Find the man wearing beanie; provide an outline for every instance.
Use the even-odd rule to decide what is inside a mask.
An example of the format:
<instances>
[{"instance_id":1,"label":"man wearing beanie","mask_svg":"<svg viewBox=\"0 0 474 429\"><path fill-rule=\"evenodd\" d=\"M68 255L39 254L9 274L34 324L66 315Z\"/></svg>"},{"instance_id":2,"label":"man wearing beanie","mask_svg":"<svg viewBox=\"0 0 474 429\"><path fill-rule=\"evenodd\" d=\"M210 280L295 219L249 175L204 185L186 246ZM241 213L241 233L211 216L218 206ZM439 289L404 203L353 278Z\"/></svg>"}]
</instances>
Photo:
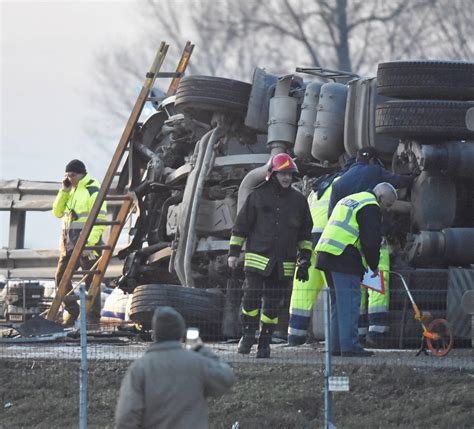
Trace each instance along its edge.
<instances>
[{"instance_id":1,"label":"man wearing beanie","mask_svg":"<svg viewBox=\"0 0 474 429\"><path fill-rule=\"evenodd\" d=\"M60 243L60 255L55 276L56 286L58 287L81 231L92 208L99 191L100 186L99 182L88 175L84 164L81 160L74 159L66 165L62 186L53 204L53 214L59 218L63 218L63 222ZM67 313L63 318L63 325L67 327L72 326L79 315L79 306L76 301L64 303ZM94 265L99 256L99 252L91 250L82 251L80 265L83 270L88 270ZM101 243L101 237L106 227L97 225L92 228L86 246L93 246ZM100 323L100 296L98 294L88 318L89 323ZM104 201L97 219L106 220L107 209ZM85 281L87 290L92 282L92 276L88 276ZM66 289L67 293L73 288L70 283Z\"/></svg>"},{"instance_id":2,"label":"man wearing beanie","mask_svg":"<svg viewBox=\"0 0 474 429\"><path fill-rule=\"evenodd\" d=\"M152 324L154 342L142 357L136 360L128 370L122 382L115 415L115 429L159 428L163 429L188 428L203 429L209 427L207 397L212 396L219 396L228 391L235 381L233 370L228 364L220 362L215 354L209 349L201 345L198 350L185 350L182 342L185 335L185 321L177 311L170 307L158 307L155 311Z\"/></svg>"}]
</instances>

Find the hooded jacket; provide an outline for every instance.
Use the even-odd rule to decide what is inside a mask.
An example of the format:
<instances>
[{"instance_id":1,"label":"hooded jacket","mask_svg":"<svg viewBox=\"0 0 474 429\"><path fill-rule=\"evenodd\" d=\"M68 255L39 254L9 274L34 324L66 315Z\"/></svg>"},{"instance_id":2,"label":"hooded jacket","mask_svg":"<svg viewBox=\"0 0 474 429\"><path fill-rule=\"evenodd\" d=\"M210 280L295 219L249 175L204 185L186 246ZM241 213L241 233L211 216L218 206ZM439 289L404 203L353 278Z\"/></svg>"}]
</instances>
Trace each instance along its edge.
<instances>
[{"instance_id":1,"label":"hooded jacket","mask_svg":"<svg viewBox=\"0 0 474 429\"><path fill-rule=\"evenodd\" d=\"M98 181L87 174L69 192L60 189L53 204L52 213L59 218L63 218L62 232L60 242L60 252L62 256L72 252L82 229L93 206L99 191L100 185ZM96 245L100 240L103 233L106 227L102 225L94 225L87 241L88 246ZM98 216L98 220L106 220L107 208L104 201Z\"/></svg>"},{"instance_id":2,"label":"hooded jacket","mask_svg":"<svg viewBox=\"0 0 474 429\"><path fill-rule=\"evenodd\" d=\"M220 362L217 357L210 349L203 347L197 352L184 349L182 344L178 341L165 341L152 344L144 355L135 361L128 370L122 383L115 415L115 429L166 429L187 428L204 429L209 427L207 397L214 396L219 396L226 392L235 383L235 377L232 369L228 364Z\"/></svg>"}]
</instances>

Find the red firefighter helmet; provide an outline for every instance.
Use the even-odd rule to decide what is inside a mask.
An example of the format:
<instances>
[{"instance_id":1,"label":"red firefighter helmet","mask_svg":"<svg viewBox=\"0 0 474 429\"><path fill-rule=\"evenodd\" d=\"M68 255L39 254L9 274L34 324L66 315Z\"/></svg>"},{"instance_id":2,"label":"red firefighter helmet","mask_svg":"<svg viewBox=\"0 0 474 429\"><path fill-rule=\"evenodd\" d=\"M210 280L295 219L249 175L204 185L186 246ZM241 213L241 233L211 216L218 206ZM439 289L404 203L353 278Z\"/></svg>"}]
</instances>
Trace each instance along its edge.
<instances>
[{"instance_id":1,"label":"red firefighter helmet","mask_svg":"<svg viewBox=\"0 0 474 429\"><path fill-rule=\"evenodd\" d=\"M271 175L275 172L280 172L299 173L297 166L293 160L288 154L284 153L279 153L281 154L274 155L270 160L268 164L268 171L266 177L266 181L270 180Z\"/></svg>"}]
</instances>

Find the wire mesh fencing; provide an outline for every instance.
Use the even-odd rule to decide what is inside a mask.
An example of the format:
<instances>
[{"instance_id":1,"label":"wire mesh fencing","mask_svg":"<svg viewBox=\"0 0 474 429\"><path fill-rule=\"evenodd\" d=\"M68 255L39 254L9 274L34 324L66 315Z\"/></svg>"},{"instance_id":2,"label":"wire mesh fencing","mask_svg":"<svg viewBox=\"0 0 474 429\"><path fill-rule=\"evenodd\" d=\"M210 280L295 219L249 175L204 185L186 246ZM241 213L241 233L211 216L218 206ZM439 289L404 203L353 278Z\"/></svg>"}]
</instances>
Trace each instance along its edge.
<instances>
[{"instance_id":1,"label":"wire mesh fencing","mask_svg":"<svg viewBox=\"0 0 474 429\"><path fill-rule=\"evenodd\" d=\"M171 292L174 286L142 288L142 299L131 302L135 321L128 321L119 313L115 319L108 313L100 325L89 325L87 331L87 420L90 427L113 427L114 412L121 380L130 364L145 353L151 342L152 315L157 306L166 304L177 309L186 320L187 326L198 328L201 341L218 355L220 359L231 364L237 373L237 384L232 393L222 398L211 401L211 423L213 415L217 427L229 427L238 421L242 424L253 416L262 417L258 409L245 413L230 412L226 421L218 410L242 406L257 397L262 401L264 392L278 404L287 387L289 396L301 390L294 385L305 386L302 396L309 396L314 402L297 406L289 399L279 404L282 422L289 418L287 428L299 423L318 428L330 419L324 414L332 411L335 421L342 421L340 395L354 399L358 395L352 391L358 371L393 374L392 384L399 381L396 374L416 368L429 370L473 372L474 365L469 318L467 332L464 326L450 325L453 338L453 347L446 356L438 357L426 345L423 324L428 328L432 320L449 319L448 290L422 288L413 280L410 290L422 316L420 320L402 284L393 279L386 303L363 287L358 294L357 334L359 342L371 355L341 355L332 341L333 322L329 311L331 291L323 287L316 295L310 284L301 296L314 298L308 314L308 299L294 300L287 289L278 292L278 301L266 306L264 298L256 313L242 305L243 291L237 284L226 294L213 290ZM0 420L5 427L65 427L79 423L81 349L78 325L54 337L19 338L12 323L4 324L0 345L0 365L2 376ZM257 357L263 325L270 325L270 357ZM239 342L246 330L248 334L253 328L253 339L249 353L239 353ZM250 314L254 314L252 329L245 325ZM259 427L275 427L263 421ZM142 329L135 326L138 319ZM329 402L325 394L333 397ZM267 390L274 385L279 388Z\"/></svg>"}]
</instances>

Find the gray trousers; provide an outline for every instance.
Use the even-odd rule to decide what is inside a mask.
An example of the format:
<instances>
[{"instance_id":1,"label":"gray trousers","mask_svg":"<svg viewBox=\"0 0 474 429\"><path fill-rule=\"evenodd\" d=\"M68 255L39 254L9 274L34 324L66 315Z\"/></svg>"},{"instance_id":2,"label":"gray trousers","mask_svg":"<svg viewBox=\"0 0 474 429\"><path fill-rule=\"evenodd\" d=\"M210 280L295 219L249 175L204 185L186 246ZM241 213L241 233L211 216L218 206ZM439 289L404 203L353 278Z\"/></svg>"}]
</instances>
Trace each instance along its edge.
<instances>
[{"instance_id":1,"label":"gray trousers","mask_svg":"<svg viewBox=\"0 0 474 429\"><path fill-rule=\"evenodd\" d=\"M56 288L57 286L58 288L65 271L71 256L71 254L66 254L59 257L58 263L55 275ZM100 313L101 307L100 292L95 299L88 318L91 321L96 322L100 320ZM65 308L71 316L74 321L79 317L80 311L80 307L76 301L75 301L65 303ZM81 257L78 265L84 270L90 270L95 263L97 259L93 260ZM88 291L93 277L92 275L88 275L85 280L86 288ZM72 285L70 281L66 287L66 293L72 290Z\"/></svg>"}]
</instances>

